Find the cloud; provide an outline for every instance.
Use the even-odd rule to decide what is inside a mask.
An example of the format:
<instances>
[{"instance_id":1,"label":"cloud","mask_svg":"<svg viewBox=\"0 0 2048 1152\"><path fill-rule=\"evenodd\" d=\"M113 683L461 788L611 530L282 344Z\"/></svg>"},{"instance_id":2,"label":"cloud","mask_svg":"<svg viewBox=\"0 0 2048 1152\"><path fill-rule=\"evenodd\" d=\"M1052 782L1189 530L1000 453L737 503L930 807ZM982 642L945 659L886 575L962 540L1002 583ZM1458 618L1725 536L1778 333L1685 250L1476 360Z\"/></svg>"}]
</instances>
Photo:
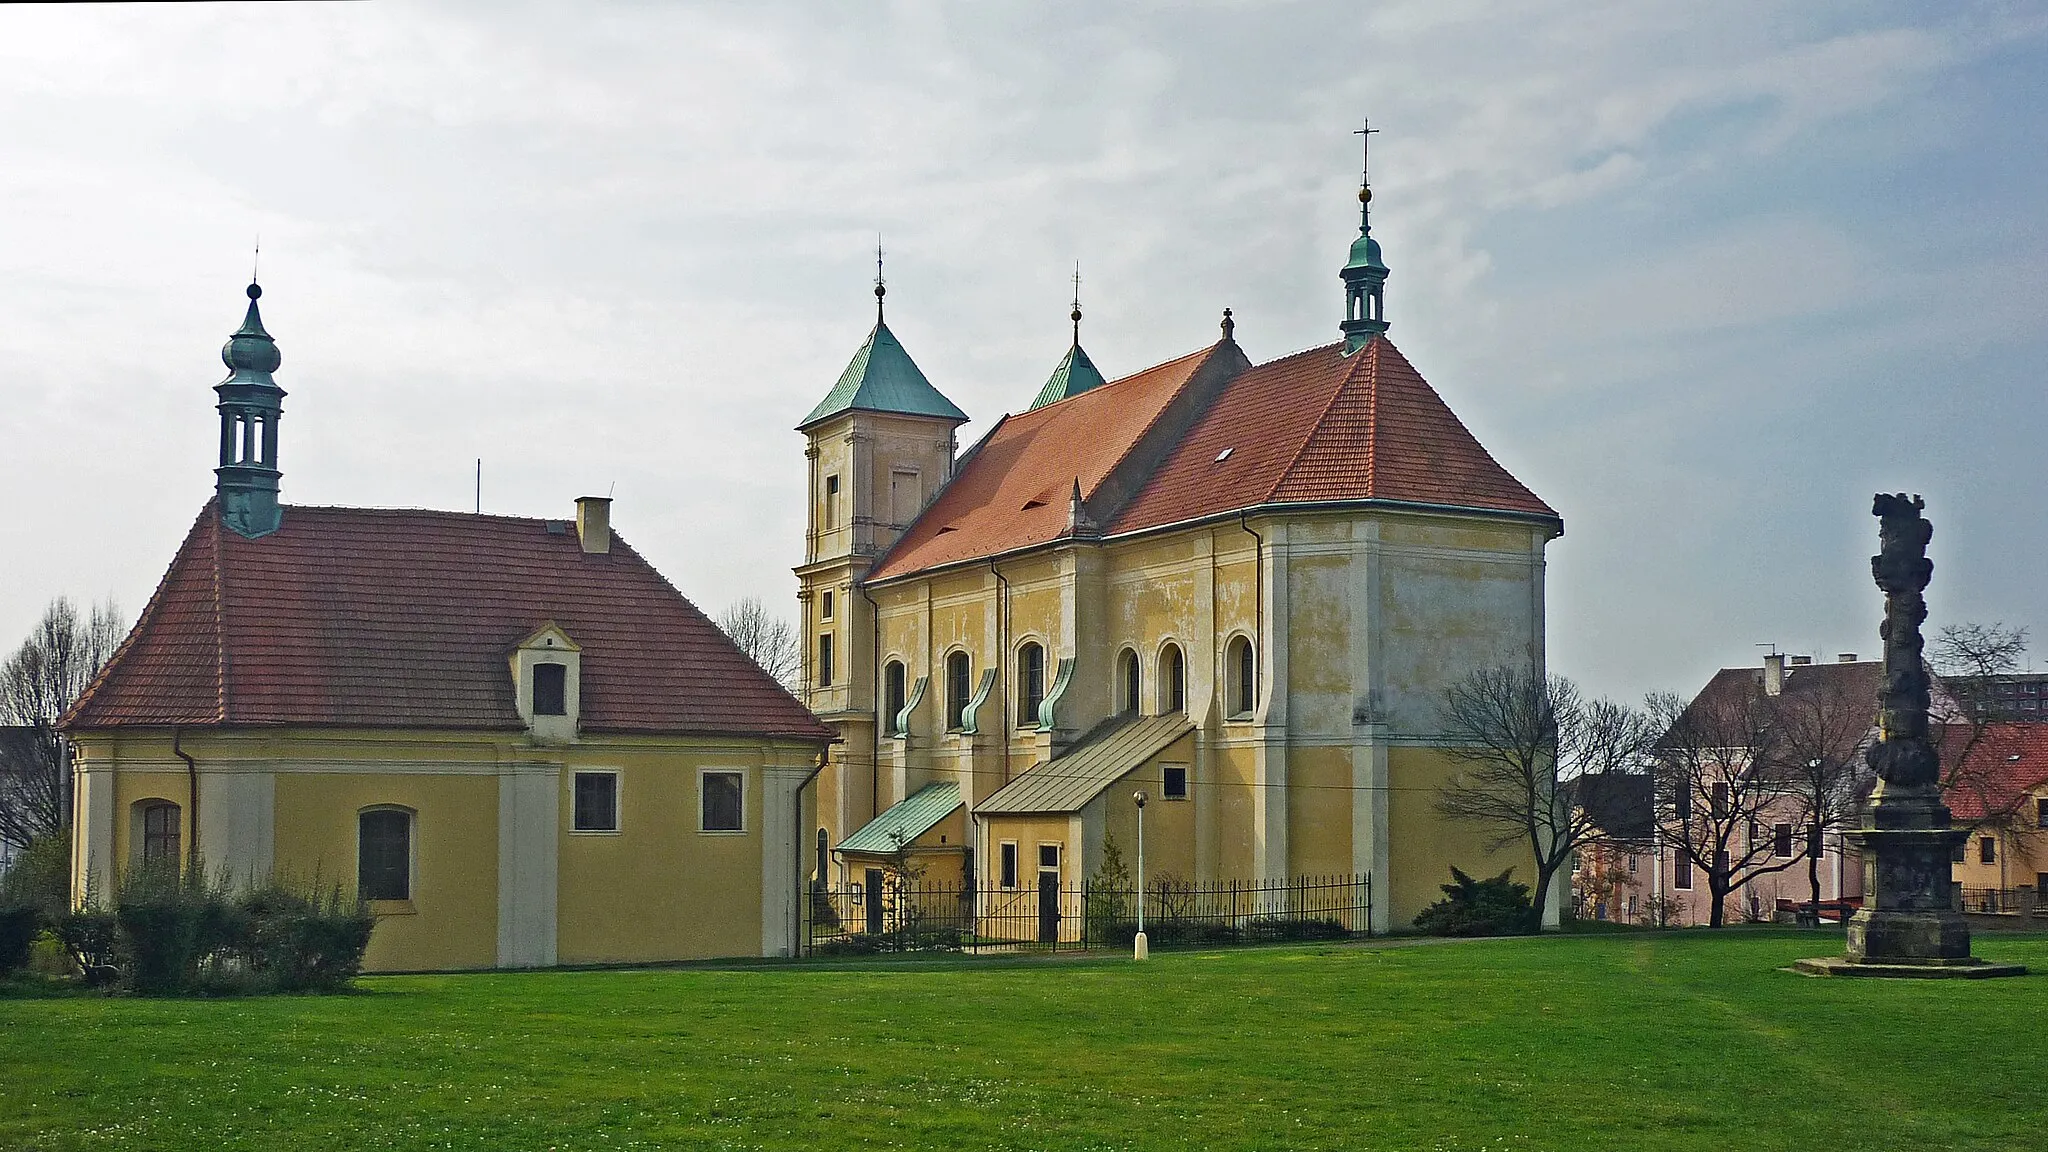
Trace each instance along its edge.
<instances>
[{"instance_id":1,"label":"cloud","mask_svg":"<svg viewBox=\"0 0 2048 1152\"><path fill-rule=\"evenodd\" d=\"M1673 625L1695 611L1762 612L1725 594L1752 581L1752 554L1712 544L1759 518L1794 540L1840 510L1800 495L1827 477L1763 484L1788 444L1867 427L1868 390L1906 395L1886 374L1937 339L1986 349L1985 380L2000 381L2043 352L2041 235L1971 178L2000 164L2041 167L2000 150L1969 92L2043 34L2039 20L2001 8L1823 10L1782 2L1691 8L1577 1L1500 6L1420 1L1394 4L388 5L15 8L0 11L0 111L10 163L0 171L0 343L11 402L0 409L0 487L29 492L72 474L44 546L11 561L0 599L0 636L22 632L50 595L144 597L209 486L215 347L236 321L249 242L263 234L268 318L285 352L285 484L291 500L467 507L478 456L489 509L551 515L616 480L621 531L708 608L750 593L785 602L800 535L801 442L789 427L830 384L867 330L873 235L887 238L891 324L936 384L976 417L969 436L1031 396L1065 346L1068 275L1080 259L1089 352L1113 376L1208 343L1227 304L1253 354L1267 357L1334 338L1342 248L1356 228L1354 123L1374 117L1375 232L1388 247L1395 337L1497 455L1568 514L1553 570L1551 635L1560 666L1620 684L1608 643L1699 655L1726 628ZM1939 164L1961 176L1946 217L1909 232L1864 179ZM2024 417L2001 430L1981 467L2024 469ZM1676 656L1625 663L1636 679L1692 675ZM1946 438L1926 465L1938 477L1965 466ZM2039 128L2039 101L2001 114Z\"/></svg>"}]
</instances>

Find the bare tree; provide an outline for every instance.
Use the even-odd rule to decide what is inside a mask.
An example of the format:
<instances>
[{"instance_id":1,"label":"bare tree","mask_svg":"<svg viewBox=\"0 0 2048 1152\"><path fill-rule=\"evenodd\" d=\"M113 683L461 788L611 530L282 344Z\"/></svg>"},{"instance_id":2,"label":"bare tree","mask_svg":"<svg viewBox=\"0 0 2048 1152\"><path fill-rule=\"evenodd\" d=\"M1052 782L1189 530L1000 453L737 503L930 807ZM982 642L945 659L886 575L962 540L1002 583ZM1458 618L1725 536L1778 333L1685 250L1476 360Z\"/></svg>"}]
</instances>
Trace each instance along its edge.
<instances>
[{"instance_id":1,"label":"bare tree","mask_svg":"<svg viewBox=\"0 0 2048 1152\"><path fill-rule=\"evenodd\" d=\"M126 630L112 601L94 608L83 618L69 600L60 598L51 603L27 640L0 667L0 839L21 848L36 838L57 833L66 825L69 795L68 762L56 722L83 693L118 646Z\"/></svg>"},{"instance_id":2,"label":"bare tree","mask_svg":"<svg viewBox=\"0 0 2048 1152\"><path fill-rule=\"evenodd\" d=\"M1862 759L1873 738L1876 709L1875 690L1861 680L1830 676L1800 676L1786 680L1784 691L1769 705L1774 709L1773 772L1797 806L1796 820L1805 831L1804 857L1807 863L1811 905L1817 918L1821 896L1820 865L1825 833L1848 827L1858 812L1864 783L1871 777Z\"/></svg>"},{"instance_id":3,"label":"bare tree","mask_svg":"<svg viewBox=\"0 0 2048 1152\"><path fill-rule=\"evenodd\" d=\"M1791 868L1800 855L1775 856L1773 838L1761 833L1788 803L1799 804L1800 784L1784 772L1787 743L1775 702L1758 687L1743 692L1705 693L1691 701L1669 693L1652 696L1647 705L1663 732L1654 746L1656 811L1664 840L1706 876L1710 895L1709 926L1724 925L1728 894L1755 878Z\"/></svg>"},{"instance_id":4,"label":"bare tree","mask_svg":"<svg viewBox=\"0 0 2048 1152\"><path fill-rule=\"evenodd\" d=\"M1461 771L1437 791L1436 806L1443 815L1484 827L1490 851L1519 843L1529 848L1537 871L1534 900L1540 916L1557 873L1568 865L1575 850L1603 835L1593 807L1572 802L1570 793L1609 773L1623 773L1637 764L1649 741L1650 729L1639 711L1604 699L1587 701L1571 681L1561 676L1540 678L1524 668L1501 666L1476 670L1449 688L1440 715L1450 754L1463 764Z\"/></svg>"},{"instance_id":5,"label":"bare tree","mask_svg":"<svg viewBox=\"0 0 2048 1152\"><path fill-rule=\"evenodd\" d=\"M2027 630L1998 623L1943 626L1929 647L1929 661L1938 679L1930 719L1930 732L1942 754L1942 783L1944 795L1970 794L1985 814L1971 826L2010 832L2022 824L2020 808L2028 801L2026 791L1999 787L1999 764L1985 744L1994 724L2018 718L2012 704L1997 691L2004 679L2016 671L2027 648Z\"/></svg>"},{"instance_id":6,"label":"bare tree","mask_svg":"<svg viewBox=\"0 0 2048 1152\"><path fill-rule=\"evenodd\" d=\"M787 620L771 615L758 597L748 596L732 604L717 618L717 624L725 634L763 670L792 692L796 690L801 661L800 643L795 629Z\"/></svg>"}]
</instances>

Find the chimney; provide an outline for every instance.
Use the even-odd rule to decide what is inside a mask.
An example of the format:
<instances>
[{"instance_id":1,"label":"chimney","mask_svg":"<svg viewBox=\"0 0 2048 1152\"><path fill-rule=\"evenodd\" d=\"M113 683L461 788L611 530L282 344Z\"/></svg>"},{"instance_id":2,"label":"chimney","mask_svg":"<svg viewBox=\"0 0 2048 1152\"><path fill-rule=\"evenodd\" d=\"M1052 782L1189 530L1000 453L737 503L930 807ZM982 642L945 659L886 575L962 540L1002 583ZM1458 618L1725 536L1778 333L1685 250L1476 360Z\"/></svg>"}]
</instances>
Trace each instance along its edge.
<instances>
[{"instance_id":1,"label":"chimney","mask_svg":"<svg viewBox=\"0 0 2048 1152\"><path fill-rule=\"evenodd\" d=\"M1775 652L1763 656L1763 687L1767 696L1776 697L1782 692L1786 656Z\"/></svg>"},{"instance_id":2,"label":"chimney","mask_svg":"<svg viewBox=\"0 0 2048 1152\"><path fill-rule=\"evenodd\" d=\"M1849 664L1857 662L1859 654L1851 652L1845 653L1839 653L1837 658L1839 663Z\"/></svg>"},{"instance_id":3,"label":"chimney","mask_svg":"<svg viewBox=\"0 0 2048 1152\"><path fill-rule=\"evenodd\" d=\"M1789 658L1792 666L1804 666L1811 665L1813 661L1812 655L1793 655Z\"/></svg>"},{"instance_id":4,"label":"chimney","mask_svg":"<svg viewBox=\"0 0 2048 1152\"><path fill-rule=\"evenodd\" d=\"M586 496L577 499L577 530L583 552L594 554L608 554L611 550L611 534L609 520L609 508L612 501L609 497Z\"/></svg>"}]
</instances>

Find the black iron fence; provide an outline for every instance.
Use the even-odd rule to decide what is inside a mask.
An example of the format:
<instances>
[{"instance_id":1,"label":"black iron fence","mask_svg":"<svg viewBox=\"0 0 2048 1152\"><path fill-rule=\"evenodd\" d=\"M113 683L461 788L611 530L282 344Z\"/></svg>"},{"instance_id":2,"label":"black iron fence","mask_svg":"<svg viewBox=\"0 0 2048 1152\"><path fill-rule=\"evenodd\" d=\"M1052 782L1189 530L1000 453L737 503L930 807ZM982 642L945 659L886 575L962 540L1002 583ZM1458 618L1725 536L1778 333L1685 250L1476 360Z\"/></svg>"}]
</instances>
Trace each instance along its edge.
<instances>
[{"instance_id":1,"label":"black iron fence","mask_svg":"<svg viewBox=\"0 0 2048 1152\"><path fill-rule=\"evenodd\" d=\"M1977 913L2036 915L2048 913L2048 908L2041 905L2037 888L2032 886L2005 889L1989 888L1959 888L1959 906L1961 911Z\"/></svg>"},{"instance_id":2,"label":"black iron fence","mask_svg":"<svg viewBox=\"0 0 2048 1152\"><path fill-rule=\"evenodd\" d=\"M880 882L840 888L813 887L803 905L802 945L806 955L852 955L899 951L1019 952L1131 947L1138 927L1138 894L1133 887L1094 884L1059 886L1048 877L1034 887L996 888L882 876ZM1198 883L1171 879L1147 884L1144 896L1144 927L1151 946L1212 945L1343 938L1371 934L1373 888L1371 875L1326 875L1267 882L1229 881Z\"/></svg>"}]
</instances>

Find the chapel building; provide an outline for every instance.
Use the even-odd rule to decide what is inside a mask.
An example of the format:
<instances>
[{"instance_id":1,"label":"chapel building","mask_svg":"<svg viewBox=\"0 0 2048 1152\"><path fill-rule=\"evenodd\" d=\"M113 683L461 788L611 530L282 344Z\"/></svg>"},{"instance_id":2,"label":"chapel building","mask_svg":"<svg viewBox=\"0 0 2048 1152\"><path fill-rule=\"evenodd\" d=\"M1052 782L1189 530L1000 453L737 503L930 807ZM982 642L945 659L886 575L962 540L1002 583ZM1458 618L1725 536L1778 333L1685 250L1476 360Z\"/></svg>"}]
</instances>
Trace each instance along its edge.
<instances>
[{"instance_id":1,"label":"chapel building","mask_svg":"<svg viewBox=\"0 0 2048 1152\"><path fill-rule=\"evenodd\" d=\"M611 500L584 497L569 520L418 510L280 505L278 348L262 324L253 283L244 323L222 350L230 374L216 389L222 426L217 484L127 639L61 724L75 751L74 900L110 900L131 868L155 862L248 886L276 879L359 892L377 918L364 964L372 972L654 961L795 951L799 794L833 735L611 529Z\"/></svg>"},{"instance_id":2,"label":"chapel building","mask_svg":"<svg viewBox=\"0 0 2048 1152\"><path fill-rule=\"evenodd\" d=\"M1561 517L1491 457L1385 334L1385 266L1361 188L1361 227L1345 265L1342 341L1257 364L1241 349L1227 308L1218 342L1108 381L1075 343L1026 411L1004 417L962 454L955 434L968 417L928 381L877 311L876 327L837 383L797 427L808 443L808 528L800 576L804 700L841 735L806 803L813 882L835 887L877 883L889 858L915 853L923 875L1019 893L1076 885L1097 867L1112 837L1128 859L1135 833L1134 789L1158 799L1145 812L1148 874L1270 883L1308 874L1372 876L1374 929L1406 926L1458 866L1470 871L1529 865L1512 850L1488 851L1485 831L1446 821L1434 808L1435 787L1456 769L1436 717L1446 687L1476 668L1505 664L1544 672L1544 549L1563 532Z\"/></svg>"}]
</instances>

